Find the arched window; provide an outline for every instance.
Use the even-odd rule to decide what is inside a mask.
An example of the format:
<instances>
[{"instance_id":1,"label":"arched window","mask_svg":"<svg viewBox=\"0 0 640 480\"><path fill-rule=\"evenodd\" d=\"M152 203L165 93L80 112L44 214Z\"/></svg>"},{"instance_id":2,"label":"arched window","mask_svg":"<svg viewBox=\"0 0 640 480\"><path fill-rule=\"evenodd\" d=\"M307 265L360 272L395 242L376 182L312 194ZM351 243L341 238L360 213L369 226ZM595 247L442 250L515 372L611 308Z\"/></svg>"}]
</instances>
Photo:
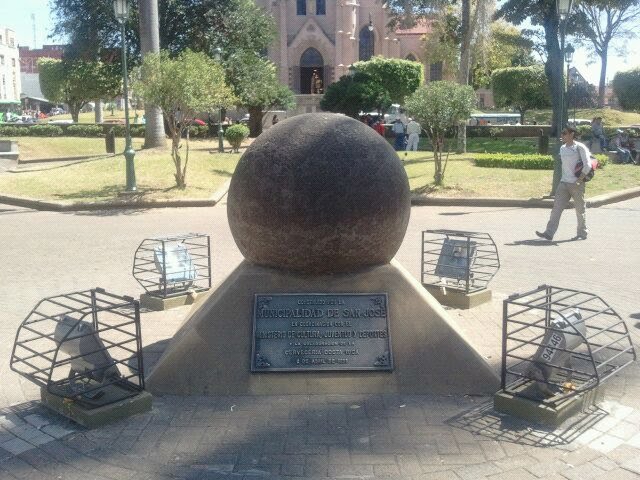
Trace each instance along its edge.
<instances>
[{"instance_id":1,"label":"arched window","mask_svg":"<svg viewBox=\"0 0 640 480\"><path fill-rule=\"evenodd\" d=\"M413 62L417 61L416 57L412 54L411 53L407 55L405 59L409 61L415 61Z\"/></svg>"},{"instance_id":2,"label":"arched window","mask_svg":"<svg viewBox=\"0 0 640 480\"><path fill-rule=\"evenodd\" d=\"M374 54L374 32L369 30L369 25L365 25L361 30L359 36L359 60L364 61L369 60Z\"/></svg>"},{"instance_id":3,"label":"arched window","mask_svg":"<svg viewBox=\"0 0 640 480\"><path fill-rule=\"evenodd\" d=\"M297 0L297 15L305 15L307 14L306 7L306 0Z\"/></svg>"},{"instance_id":4,"label":"arched window","mask_svg":"<svg viewBox=\"0 0 640 480\"><path fill-rule=\"evenodd\" d=\"M323 67L323 58L320 52L316 49L311 47L304 51L301 57L300 64L301 67Z\"/></svg>"}]
</instances>

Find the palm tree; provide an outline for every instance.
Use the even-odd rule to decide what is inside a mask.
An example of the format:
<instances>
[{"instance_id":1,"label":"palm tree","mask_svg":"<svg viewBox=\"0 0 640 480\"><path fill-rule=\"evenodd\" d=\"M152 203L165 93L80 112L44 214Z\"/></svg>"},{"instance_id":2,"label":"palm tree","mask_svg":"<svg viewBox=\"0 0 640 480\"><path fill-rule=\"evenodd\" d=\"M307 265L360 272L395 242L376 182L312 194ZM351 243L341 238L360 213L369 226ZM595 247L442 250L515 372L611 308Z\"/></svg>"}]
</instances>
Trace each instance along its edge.
<instances>
[{"instance_id":1,"label":"palm tree","mask_svg":"<svg viewBox=\"0 0 640 480\"><path fill-rule=\"evenodd\" d=\"M159 53L160 49L159 28L158 0L139 0L139 17L140 39L141 52L144 57L148 53ZM164 129L164 122L161 110L156 106L145 104L145 116L146 120L145 135L145 148L152 148L166 145L166 137Z\"/></svg>"}]
</instances>

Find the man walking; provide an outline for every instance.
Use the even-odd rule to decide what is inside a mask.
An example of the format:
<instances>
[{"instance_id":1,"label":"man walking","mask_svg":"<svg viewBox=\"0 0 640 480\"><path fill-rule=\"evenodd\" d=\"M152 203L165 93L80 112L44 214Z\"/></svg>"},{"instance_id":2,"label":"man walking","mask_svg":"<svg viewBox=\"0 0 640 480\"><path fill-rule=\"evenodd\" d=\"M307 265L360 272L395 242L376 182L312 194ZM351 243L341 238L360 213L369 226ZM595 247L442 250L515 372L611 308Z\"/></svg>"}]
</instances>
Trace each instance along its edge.
<instances>
[{"instance_id":1,"label":"man walking","mask_svg":"<svg viewBox=\"0 0 640 480\"><path fill-rule=\"evenodd\" d=\"M421 131L421 125L414 120L410 118L407 127L408 141L406 151L417 151L419 142L419 135Z\"/></svg>"},{"instance_id":2,"label":"man walking","mask_svg":"<svg viewBox=\"0 0 640 480\"><path fill-rule=\"evenodd\" d=\"M397 117L392 126L392 130L395 136L395 140L394 147L396 151L400 151L404 150L405 128L403 123L399 116Z\"/></svg>"},{"instance_id":3,"label":"man walking","mask_svg":"<svg viewBox=\"0 0 640 480\"><path fill-rule=\"evenodd\" d=\"M562 140L564 144L560 149L560 153L562 168L562 176L556 191L553 207L549 221L544 232L536 231L536 235L547 240L552 240L559 224L562 213L571 198L573 199L577 218L577 234L574 240L580 239L585 240L588 234L584 197L585 185L584 179L591 169L590 158L590 152L584 144L575 141L576 129L569 127L565 127L562 132ZM583 164L582 169L576 173L576 166L580 160Z\"/></svg>"}]
</instances>

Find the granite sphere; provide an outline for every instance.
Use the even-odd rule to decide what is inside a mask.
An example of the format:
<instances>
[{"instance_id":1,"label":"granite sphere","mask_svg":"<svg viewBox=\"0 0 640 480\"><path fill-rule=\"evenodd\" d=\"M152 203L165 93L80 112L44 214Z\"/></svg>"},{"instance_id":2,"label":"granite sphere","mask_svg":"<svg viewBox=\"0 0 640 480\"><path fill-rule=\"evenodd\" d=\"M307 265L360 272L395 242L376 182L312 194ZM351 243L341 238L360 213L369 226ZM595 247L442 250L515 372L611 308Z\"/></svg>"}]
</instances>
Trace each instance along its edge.
<instances>
[{"instance_id":1,"label":"granite sphere","mask_svg":"<svg viewBox=\"0 0 640 480\"><path fill-rule=\"evenodd\" d=\"M259 265L307 273L344 273L370 266L388 263L396 253L404 237L410 216L410 195L408 179L400 159L387 141L370 127L349 117L326 113L314 113L296 116L280 122L266 131L250 145L240 160L233 175L228 195L227 214L232 234L241 252L248 261Z\"/></svg>"}]
</instances>

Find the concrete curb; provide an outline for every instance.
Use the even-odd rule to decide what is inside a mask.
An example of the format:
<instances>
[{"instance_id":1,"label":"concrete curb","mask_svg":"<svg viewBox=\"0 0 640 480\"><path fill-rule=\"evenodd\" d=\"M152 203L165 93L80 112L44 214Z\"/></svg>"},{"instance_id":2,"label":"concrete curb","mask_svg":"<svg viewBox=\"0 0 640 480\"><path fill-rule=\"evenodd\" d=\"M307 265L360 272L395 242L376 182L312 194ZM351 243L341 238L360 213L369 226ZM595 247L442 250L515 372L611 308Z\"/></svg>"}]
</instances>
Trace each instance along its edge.
<instances>
[{"instance_id":1,"label":"concrete curb","mask_svg":"<svg viewBox=\"0 0 640 480\"><path fill-rule=\"evenodd\" d=\"M192 207L208 207L216 205L227 193L231 180L227 180L209 199L190 199L155 201L118 200L109 202L80 202L76 203L50 202L29 198L0 195L0 203L45 211L78 211L120 209L140 209L163 208ZM554 199L548 198L539 199L487 198L453 198L431 197L424 195L412 195L411 202L413 206L452 206L475 207L504 207L527 208L552 208ZM587 207L594 208L634 198L640 197L640 186L629 189L597 196L587 200ZM568 207L574 207L571 202Z\"/></svg>"},{"instance_id":2,"label":"concrete curb","mask_svg":"<svg viewBox=\"0 0 640 480\"><path fill-rule=\"evenodd\" d=\"M140 209L163 208L190 207L208 207L216 205L227 193L231 180L229 179L208 199L157 200L159 201L147 200L142 200L138 201L129 199L117 200L109 202L79 202L73 203L42 201L30 198L0 195L0 203L44 211L90 211L116 209Z\"/></svg>"}]
</instances>

